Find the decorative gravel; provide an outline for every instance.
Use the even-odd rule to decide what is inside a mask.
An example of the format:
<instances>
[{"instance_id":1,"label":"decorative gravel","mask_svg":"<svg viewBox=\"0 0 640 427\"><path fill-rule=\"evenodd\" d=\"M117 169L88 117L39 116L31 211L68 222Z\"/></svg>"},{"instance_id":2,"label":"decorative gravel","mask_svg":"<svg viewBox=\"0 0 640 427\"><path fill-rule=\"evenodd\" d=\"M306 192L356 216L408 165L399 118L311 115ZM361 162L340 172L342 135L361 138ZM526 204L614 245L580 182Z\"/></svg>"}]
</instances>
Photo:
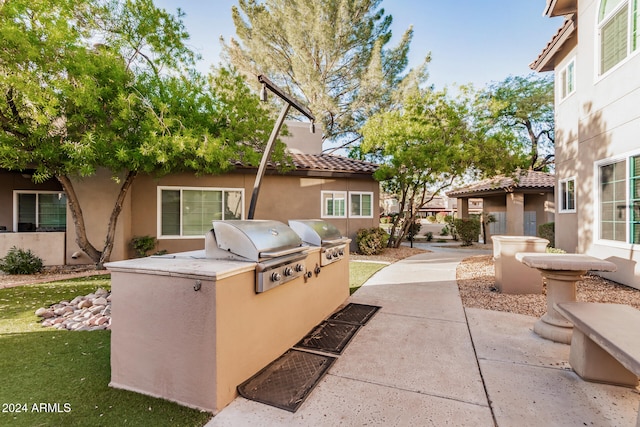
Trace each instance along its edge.
<instances>
[{"instance_id":1,"label":"decorative gravel","mask_svg":"<svg viewBox=\"0 0 640 427\"><path fill-rule=\"evenodd\" d=\"M538 317L542 316L546 311L546 301L543 287L543 294L508 295L495 291L495 271L492 256L488 255L465 258L458 266L456 275L460 293L464 307L477 308L514 313ZM577 286L577 301L628 304L640 310L640 290L625 286L603 278L589 272Z\"/></svg>"}]
</instances>

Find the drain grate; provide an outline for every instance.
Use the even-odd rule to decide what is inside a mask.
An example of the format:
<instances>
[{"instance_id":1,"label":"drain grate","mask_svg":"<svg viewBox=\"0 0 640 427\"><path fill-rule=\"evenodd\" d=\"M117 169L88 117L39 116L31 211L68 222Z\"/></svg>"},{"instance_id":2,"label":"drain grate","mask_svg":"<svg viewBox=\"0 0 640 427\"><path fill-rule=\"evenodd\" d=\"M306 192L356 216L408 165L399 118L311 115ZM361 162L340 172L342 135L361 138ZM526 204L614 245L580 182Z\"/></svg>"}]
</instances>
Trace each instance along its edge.
<instances>
[{"instance_id":1,"label":"drain grate","mask_svg":"<svg viewBox=\"0 0 640 427\"><path fill-rule=\"evenodd\" d=\"M381 307L354 303L350 303L342 309L332 315L328 320L360 325L365 325Z\"/></svg>"},{"instance_id":2,"label":"drain grate","mask_svg":"<svg viewBox=\"0 0 640 427\"><path fill-rule=\"evenodd\" d=\"M291 349L285 353L255 375L237 387L239 394L245 398L263 403L293 412L297 410L335 360L334 357Z\"/></svg>"},{"instance_id":3,"label":"drain grate","mask_svg":"<svg viewBox=\"0 0 640 427\"><path fill-rule=\"evenodd\" d=\"M351 339L359 329L360 325L351 324L339 322L324 321L313 329L310 333L301 340L296 346L300 348L327 352L340 355Z\"/></svg>"}]
</instances>

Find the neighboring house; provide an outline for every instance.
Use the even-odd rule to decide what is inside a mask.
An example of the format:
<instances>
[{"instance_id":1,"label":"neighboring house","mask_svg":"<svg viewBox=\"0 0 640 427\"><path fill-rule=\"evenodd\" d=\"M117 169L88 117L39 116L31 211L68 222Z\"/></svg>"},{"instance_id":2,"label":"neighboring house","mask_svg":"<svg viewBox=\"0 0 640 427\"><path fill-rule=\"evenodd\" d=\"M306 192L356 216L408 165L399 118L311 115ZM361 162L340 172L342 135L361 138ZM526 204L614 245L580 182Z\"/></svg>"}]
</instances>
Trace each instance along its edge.
<instances>
[{"instance_id":1,"label":"neighboring house","mask_svg":"<svg viewBox=\"0 0 640 427\"><path fill-rule=\"evenodd\" d=\"M555 119L556 172L558 187L558 213L556 217L556 246L571 252L585 253L614 262L618 268L617 272L603 275L617 281L640 289L640 253L640 133L640 9L640 0L548 0L544 13L549 16L566 16L563 25L530 67L538 72L554 71L556 84Z\"/></svg>"},{"instance_id":2,"label":"neighboring house","mask_svg":"<svg viewBox=\"0 0 640 427\"><path fill-rule=\"evenodd\" d=\"M118 223L111 261L129 258L134 255L128 244L134 236L152 236L158 239L158 250L177 252L204 248L204 234L209 230L213 219L246 219L257 169L238 165L234 171L221 175L196 176L189 173L174 174L158 178L147 175L138 175L127 196ZM345 235L354 239L358 229L379 226L379 183L373 179L376 164L321 153L321 133L310 134L308 124L287 123L292 136L282 138L289 146L296 169L282 174L269 167L262 182L254 218L280 220L322 218L332 223ZM92 262L77 246L74 225L60 185L54 180L41 184L34 184L27 173L0 171L0 228L5 227L7 232L0 232L0 258L13 245L32 250L42 257L48 257L46 264L84 264ZM73 182L83 209L89 240L101 251L109 218L119 187L104 170L91 177Z\"/></svg>"},{"instance_id":3,"label":"neighboring house","mask_svg":"<svg viewBox=\"0 0 640 427\"><path fill-rule=\"evenodd\" d=\"M446 193L448 197L457 197L457 218L468 218L470 211L470 199L482 198L483 214L492 215L495 221L489 224L487 232L487 240L493 235L522 235L537 236L537 225L554 221L554 190L555 178L553 174L529 170L515 177L505 176L499 176L479 181Z\"/></svg>"}]
</instances>

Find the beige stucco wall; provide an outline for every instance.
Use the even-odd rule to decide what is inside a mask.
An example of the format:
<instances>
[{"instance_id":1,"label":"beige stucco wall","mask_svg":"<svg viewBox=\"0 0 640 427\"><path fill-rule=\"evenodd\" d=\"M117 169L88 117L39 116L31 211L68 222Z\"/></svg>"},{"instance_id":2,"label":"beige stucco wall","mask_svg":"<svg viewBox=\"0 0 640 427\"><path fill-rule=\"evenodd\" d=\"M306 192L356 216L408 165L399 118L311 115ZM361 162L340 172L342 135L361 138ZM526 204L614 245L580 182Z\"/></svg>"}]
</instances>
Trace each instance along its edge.
<instances>
[{"instance_id":1,"label":"beige stucco wall","mask_svg":"<svg viewBox=\"0 0 640 427\"><path fill-rule=\"evenodd\" d=\"M375 227L379 225L379 184L372 179L320 178L313 178L297 176L267 175L262 182L255 213L255 219L271 219L286 223L290 219L312 219L321 217L321 191L365 191L374 193L373 208L373 218L332 218L327 220L333 224L345 235L355 240L355 233L361 228ZM138 177L131 191L131 209L132 213L130 237L148 235L159 237L157 229L158 219L158 186L225 188L244 189L245 217L248 211L255 178L254 171L245 173L234 173L217 176L205 176L199 177L186 173L157 178L142 175ZM200 238L159 239L158 250L166 250L171 253L204 248L204 237Z\"/></svg>"},{"instance_id":2,"label":"beige stucco wall","mask_svg":"<svg viewBox=\"0 0 640 427\"><path fill-rule=\"evenodd\" d=\"M301 277L263 293L255 294L254 271L232 273L218 280L203 275L201 290L193 291L196 278L183 274L158 272L139 274L139 265L127 271L120 264L112 273L111 385L175 401L188 406L218 412L237 396L236 387L290 348L348 299L348 252L343 260L323 268L320 273L306 280ZM317 250L309 254L305 262L307 270L313 271L321 255Z\"/></svg>"},{"instance_id":3,"label":"beige stucco wall","mask_svg":"<svg viewBox=\"0 0 640 427\"><path fill-rule=\"evenodd\" d=\"M19 233L0 233L0 258L4 257L11 248L14 247L25 250L31 250L34 254L42 259L44 265L60 265L65 264L65 232L21 232Z\"/></svg>"},{"instance_id":4,"label":"beige stucco wall","mask_svg":"<svg viewBox=\"0 0 640 427\"><path fill-rule=\"evenodd\" d=\"M554 221L555 212L554 193L547 192L545 193L512 193L496 196L489 196L483 199L483 212L487 213L507 212L507 226L506 235L524 235L524 212L536 211L536 229L541 224ZM488 242L492 237L488 226L486 232ZM510 204L510 211L506 206Z\"/></svg>"},{"instance_id":5,"label":"beige stucco wall","mask_svg":"<svg viewBox=\"0 0 640 427\"><path fill-rule=\"evenodd\" d=\"M95 246L97 250L102 251L112 210L115 204L121 185L112 179L112 175L109 171L101 169L93 176L83 179L74 179L73 184L82 209L89 241ZM131 235L131 192L129 192L123 205L122 211L118 219L111 260L118 260L128 258L128 246ZM88 264L92 262L86 254L81 251L76 241L76 234L74 222L69 208L67 208L66 260L68 264ZM79 253L78 258L72 258L73 253Z\"/></svg>"},{"instance_id":6,"label":"beige stucco wall","mask_svg":"<svg viewBox=\"0 0 640 427\"><path fill-rule=\"evenodd\" d=\"M577 214L558 214L556 218L556 246L571 252L575 250L609 260L617 264L619 271L605 276L640 289L639 246L625 243L600 240L598 226L599 209L597 204L598 190L595 162L617 156L624 158L639 153L640 109L640 54L634 53L603 76L598 76L597 52L598 48L596 17L599 1L593 0L578 1L578 46L574 49L565 51L555 65L556 74L575 54L576 64L576 92L561 102L556 97L556 175L558 180L576 176Z\"/></svg>"}]
</instances>

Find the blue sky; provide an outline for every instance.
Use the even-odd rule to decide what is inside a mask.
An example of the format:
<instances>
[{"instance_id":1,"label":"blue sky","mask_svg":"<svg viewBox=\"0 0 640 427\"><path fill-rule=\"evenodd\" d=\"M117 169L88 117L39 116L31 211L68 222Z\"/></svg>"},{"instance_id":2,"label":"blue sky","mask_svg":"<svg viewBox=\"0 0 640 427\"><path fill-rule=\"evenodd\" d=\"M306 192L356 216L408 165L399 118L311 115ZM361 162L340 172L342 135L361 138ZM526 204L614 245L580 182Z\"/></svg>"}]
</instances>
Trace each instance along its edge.
<instances>
[{"instance_id":1,"label":"blue sky","mask_svg":"<svg viewBox=\"0 0 640 427\"><path fill-rule=\"evenodd\" d=\"M432 59L429 69L429 82L439 89L456 84L473 83L478 89L491 82L500 81L510 75L526 75L532 72L528 66L538 55L562 23L562 18L550 18L542 16L546 0L383 0L382 5L387 15L393 16L392 28L394 36L390 44L395 46L399 38L409 26L413 24L414 36L410 52L410 67L418 65L430 50ZM154 0L156 5L174 13L179 6L186 14L184 21L191 36L190 46L204 57L200 69L204 71L220 62L220 35L227 40L236 35L231 16L231 8L238 0Z\"/></svg>"}]
</instances>

